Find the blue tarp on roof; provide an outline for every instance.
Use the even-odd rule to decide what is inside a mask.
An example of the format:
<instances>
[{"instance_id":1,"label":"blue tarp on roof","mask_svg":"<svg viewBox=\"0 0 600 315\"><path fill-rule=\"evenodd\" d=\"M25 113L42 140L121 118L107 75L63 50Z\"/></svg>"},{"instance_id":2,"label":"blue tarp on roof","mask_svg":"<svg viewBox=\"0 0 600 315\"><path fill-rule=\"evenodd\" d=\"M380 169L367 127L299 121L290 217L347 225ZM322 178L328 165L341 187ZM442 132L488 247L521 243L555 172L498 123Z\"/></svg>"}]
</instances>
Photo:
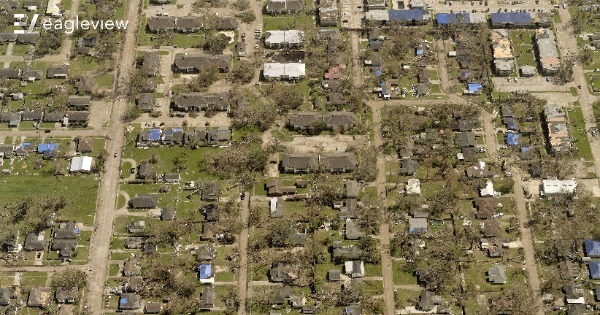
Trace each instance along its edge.
<instances>
[{"instance_id":1,"label":"blue tarp on roof","mask_svg":"<svg viewBox=\"0 0 600 315\"><path fill-rule=\"evenodd\" d=\"M160 138L160 129L151 129L147 132L149 132L149 140L152 141L158 141Z\"/></svg>"},{"instance_id":2,"label":"blue tarp on roof","mask_svg":"<svg viewBox=\"0 0 600 315\"><path fill-rule=\"evenodd\" d=\"M491 14L492 24L527 24L531 23L531 15L526 12L497 12Z\"/></svg>"},{"instance_id":3,"label":"blue tarp on roof","mask_svg":"<svg viewBox=\"0 0 600 315\"><path fill-rule=\"evenodd\" d=\"M483 88L481 83L470 83L466 85L469 92L478 92L482 90L482 88Z\"/></svg>"},{"instance_id":4,"label":"blue tarp on roof","mask_svg":"<svg viewBox=\"0 0 600 315\"><path fill-rule=\"evenodd\" d=\"M119 300L119 304L122 305L126 304L128 303L128 299L126 298L122 298Z\"/></svg>"},{"instance_id":5,"label":"blue tarp on roof","mask_svg":"<svg viewBox=\"0 0 600 315\"><path fill-rule=\"evenodd\" d=\"M470 21L469 14L465 12L466 13L440 13L436 15L437 24L440 25L444 25L462 23L470 23Z\"/></svg>"},{"instance_id":6,"label":"blue tarp on roof","mask_svg":"<svg viewBox=\"0 0 600 315\"><path fill-rule=\"evenodd\" d=\"M198 278L201 279L207 279L212 278L212 265L208 264L200 264L198 267Z\"/></svg>"},{"instance_id":7,"label":"blue tarp on roof","mask_svg":"<svg viewBox=\"0 0 600 315\"><path fill-rule=\"evenodd\" d=\"M30 145L30 143L29 142L25 142L21 144L23 145L21 146L26 147Z\"/></svg>"},{"instance_id":8,"label":"blue tarp on roof","mask_svg":"<svg viewBox=\"0 0 600 315\"><path fill-rule=\"evenodd\" d=\"M408 9L404 10L389 10L389 20L392 21L419 21L424 20L424 15L425 15L423 10L413 9Z\"/></svg>"},{"instance_id":9,"label":"blue tarp on roof","mask_svg":"<svg viewBox=\"0 0 600 315\"><path fill-rule=\"evenodd\" d=\"M518 144L518 139L520 135L516 133L507 133L506 137L507 141L507 144L510 146L517 146Z\"/></svg>"},{"instance_id":10,"label":"blue tarp on roof","mask_svg":"<svg viewBox=\"0 0 600 315\"><path fill-rule=\"evenodd\" d=\"M419 56L424 54L424 49L421 48L417 48L416 51L416 55Z\"/></svg>"},{"instance_id":11,"label":"blue tarp on roof","mask_svg":"<svg viewBox=\"0 0 600 315\"><path fill-rule=\"evenodd\" d=\"M51 143L47 144L39 144L37 150L38 153L43 153L47 151L54 151L58 150L59 146L57 143Z\"/></svg>"},{"instance_id":12,"label":"blue tarp on roof","mask_svg":"<svg viewBox=\"0 0 600 315\"><path fill-rule=\"evenodd\" d=\"M600 257L600 241L590 240L585 240L584 243L584 247L587 257Z\"/></svg>"},{"instance_id":13,"label":"blue tarp on roof","mask_svg":"<svg viewBox=\"0 0 600 315\"><path fill-rule=\"evenodd\" d=\"M600 279L600 261L589 261L588 266L591 279Z\"/></svg>"}]
</instances>

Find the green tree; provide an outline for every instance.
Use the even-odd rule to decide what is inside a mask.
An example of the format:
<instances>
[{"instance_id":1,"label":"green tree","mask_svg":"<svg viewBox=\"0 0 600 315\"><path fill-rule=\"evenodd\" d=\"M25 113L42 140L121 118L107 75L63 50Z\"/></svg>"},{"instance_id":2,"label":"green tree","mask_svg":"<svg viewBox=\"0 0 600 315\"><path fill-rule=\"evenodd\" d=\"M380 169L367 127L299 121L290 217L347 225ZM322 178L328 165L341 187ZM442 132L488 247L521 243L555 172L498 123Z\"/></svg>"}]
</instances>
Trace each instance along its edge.
<instances>
[{"instance_id":1,"label":"green tree","mask_svg":"<svg viewBox=\"0 0 600 315\"><path fill-rule=\"evenodd\" d=\"M230 39L226 35L219 33L215 34L210 32L207 36L203 46L203 49L208 53L213 55L217 55L222 54L226 47Z\"/></svg>"}]
</instances>

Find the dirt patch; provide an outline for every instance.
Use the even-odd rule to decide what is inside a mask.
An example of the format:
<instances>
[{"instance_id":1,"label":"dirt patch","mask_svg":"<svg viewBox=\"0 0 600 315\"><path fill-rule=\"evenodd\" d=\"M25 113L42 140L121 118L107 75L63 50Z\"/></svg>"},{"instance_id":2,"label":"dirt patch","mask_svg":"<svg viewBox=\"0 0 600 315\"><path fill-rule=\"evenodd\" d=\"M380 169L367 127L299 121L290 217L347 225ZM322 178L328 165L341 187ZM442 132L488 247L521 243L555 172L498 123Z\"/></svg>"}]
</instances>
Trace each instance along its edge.
<instances>
[{"instance_id":1,"label":"dirt patch","mask_svg":"<svg viewBox=\"0 0 600 315\"><path fill-rule=\"evenodd\" d=\"M360 146L365 145L368 139L366 136L335 135L337 136L312 136L314 137L297 136L290 142L282 143L287 147L289 152L343 152L352 146Z\"/></svg>"},{"instance_id":2,"label":"dirt patch","mask_svg":"<svg viewBox=\"0 0 600 315\"><path fill-rule=\"evenodd\" d=\"M286 51L282 52L278 52L274 53L271 57L272 61L281 63L292 62L299 62L300 60L304 60L305 55L305 51Z\"/></svg>"}]
</instances>

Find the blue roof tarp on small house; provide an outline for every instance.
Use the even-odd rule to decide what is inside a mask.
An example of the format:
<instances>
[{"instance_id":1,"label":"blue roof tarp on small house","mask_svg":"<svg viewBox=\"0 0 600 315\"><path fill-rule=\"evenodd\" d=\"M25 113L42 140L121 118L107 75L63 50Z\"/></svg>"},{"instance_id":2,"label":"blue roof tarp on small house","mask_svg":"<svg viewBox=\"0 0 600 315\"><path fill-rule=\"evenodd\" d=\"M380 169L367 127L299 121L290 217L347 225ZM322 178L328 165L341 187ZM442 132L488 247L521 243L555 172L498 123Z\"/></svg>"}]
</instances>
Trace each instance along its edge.
<instances>
[{"instance_id":1,"label":"blue roof tarp on small house","mask_svg":"<svg viewBox=\"0 0 600 315\"><path fill-rule=\"evenodd\" d=\"M588 265L590 277L592 279L600 279L600 261L589 261Z\"/></svg>"},{"instance_id":2,"label":"blue roof tarp on small house","mask_svg":"<svg viewBox=\"0 0 600 315\"><path fill-rule=\"evenodd\" d=\"M437 24L441 25L445 25L450 24L450 14L446 13L438 13L437 15L436 13L436 18Z\"/></svg>"},{"instance_id":3,"label":"blue roof tarp on small house","mask_svg":"<svg viewBox=\"0 0 600 315\"><path fill-rule=\"evenodd\" d=\"M584 243L584 247L587 257L600 257L600 241L590 240L585 240Z\"/></svg>"},{"instance_id":4,"label":"blue roof tarp on small house","mask_svg":"<svg viewBox=\"0 0 600 315\"><path fill-rule=\"evenodd\" d=\"M520 136L519 134L515 133L507 133L506 138L507 140L507 144L510 146L517 146L519 145L518 140Z\"/></svg>"},{"instance_id":5,"label":"blue roof tarp on small house","mask_svg":"<svg viewBox=\"0 0 600 315\"><path fill-rule=\"evenodd\" d=\"M198 278L201 279L208 279L212 277L212 265L208 264L202 264L198 266Z\"/></svg>"},{"instance_id":6,"label":"blue roof tarp on small house","mask_svg":"<svg viewBox=\"0 0 600 315\"><path fill-rule=\"evenodd\" d=\"M160 129L151 129L147 132L149 132L149 140L152 141L159 141L160 139Z\"/></svg>"},{"instance_id":7,"label":"blue roof tarp on small house","mask_svg":"<svg viewBox=\"0 0 600 315\"><path fill-rule=\"evenodd\" d=\"M467 87L468 91L474 93L479 92L481 91L483 87L481 83L470 83L466 85L468 86Z\"/></svg>"},{"instance_id":8,"label":"blue roof tarp on small house","mask_svg":"<svg viewBox=\"0 0 600 315\"><path fill-rule=\"evenodd\" d=\"M530 13L526 12L497 12L491 14L491 20L493 25L502 24L530 24L532 19Z\"/></svg>"},{"instance_id":9,"label":"blue roof tarp on small house","mask_svg":"<svg viewBox=\"0 0 600 315\"><path fill-rule=\"evenodd\" d=\"M413 9L407 9L403 10L389 10L389 20L392 21L420 21L424 20L424 18L425 14L423 10Z\"/></svg>"},{"instance_id":10,"label":"blue roof tarp on small house","mask_svg":"<svg viewBox=\"0 0 600 315\"><path fill-rule=\"evenodd\" d=\"M57 143L51 143L47 144L39 144L37 150L38 153L44 153L48 151L54 151L58 150L59 146Z\"/></svg>"},{"instance_id":11,"label":"blue roof tarp on small house","mask_svg":"<svg viewBox=\"0 0 600 315\"><path fill-rule=\"evenodd\" d=\"M128 303L128 299L126 298L121 298L119 301L119 305L124 305Z\"/></svg>"}]
</instances>

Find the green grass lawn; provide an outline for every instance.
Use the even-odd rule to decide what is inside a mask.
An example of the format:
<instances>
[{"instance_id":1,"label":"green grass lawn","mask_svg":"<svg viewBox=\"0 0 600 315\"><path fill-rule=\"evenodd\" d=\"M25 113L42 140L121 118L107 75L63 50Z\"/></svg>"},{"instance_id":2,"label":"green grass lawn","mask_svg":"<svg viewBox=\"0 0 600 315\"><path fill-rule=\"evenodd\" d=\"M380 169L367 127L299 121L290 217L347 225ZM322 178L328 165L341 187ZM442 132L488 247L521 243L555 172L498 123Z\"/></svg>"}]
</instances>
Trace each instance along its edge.
<instances>
[{"instance_id":1,"label":"green grass lawn","mask_svg":"<svg viewBox=\"0 0 600 315\"><path fill-rule=\"evenodd\" d=\"M264 31L277 30L287 30L291 29L300 28L305 25L314 25L313 16L307 15L292 18L284 16L279 17L265 16L263 17L263 21Z\"/></svg>"},{"instance_id":2,"label":"green grass lawn","mask_svg":"<svg viewBox=\"0 0 600 315\"><path fill-rule=\"evenodd\" d=\"M528 30L514 30L509 33L510 40L511 39L517 63L519 67L526 65L536 66L535 59L534 50L532 42L534 31Z\"/></svg>"},{"instance_id":3,"label":"green grass lawn","mask_svg":"<svg viewBox=\"0 0 600 315\"><path fill-rule=\"evenodd\" d=\"M569 120L571 125L571 131L576 140L576 144L579 152L580 157L586 160L593 160L593 156L591 150L587 132L585 128L585 124L582 112L580 107L574 107L568 111Z\"/></svg>"},{"instance_id":4,"label":"green grass lawn","mask_svg":"<svg viewBox=\"0 0 600 315\"><path fill-rule=\"evenodd\" d=\"M8 44L4 44L0 45L0 55L5 55L8 48Z\"/></svg>"},{"instance_id":5,"label":"green grass lawn","mask_svg":"<svg viewBox=\"0 0 600 315\"><path fill-rule=\"evenodd\" d=\"M114 78L114 74L111 72L109 72L104 74L97 77L96 78L96 83L100 88L107 89L111 89L113 86Z\"/></svg>"},{"instance_id":6,"label":"green grass lawn","mask_svg":"<svg viewBox=\"0 0 600 315\"><path fill-rule=\"evenodd\" d=\"M87 72L107 70L111 67L110 60L106 59L102 60L88 56L81 56L71 61L71 67L70 71L73 76L81 75Z\"/></svg>"},{"instance_id":7,"label":"green grass lawn","mask_svg":"<svg viewBox=\"0 0 600 315\"><path fill-rule=\"evenodd\" d=\"M32 48L32 46L28 45L16 45L16 44L13 46L12 55L17 56L23 56L27 54Z\"/></svg>"},{"instance_id":8,"label":"green grass lawn","mask_svg":"<svg viewBox=\"0 0 600 315\"><path fill-rule=\"evenodd\" d=\"M4 182L0 191L0 204L21 200L28 197L55 196L64 195L67 199L67 203L66 207L58 212L59 219L64 220L73 220L89 226L93 224L98 186L98 181L91 176L75 177L76 176L62 177L53 177L29 175L20 175L18 176L10 176L4 177Z\"/></svg>"},{"instance_id":9,"label":"green grass lawn","mask_svg":"<svg viewBox=\"0 0 600 315\"><path fill-rule=\"evenodd\" d=\"M44 286L46 285L46 281L49 275L45 272L27 272L22 275L21 282L22 286L32 288L30 287Z\"/></svg>"}]
</instances>

